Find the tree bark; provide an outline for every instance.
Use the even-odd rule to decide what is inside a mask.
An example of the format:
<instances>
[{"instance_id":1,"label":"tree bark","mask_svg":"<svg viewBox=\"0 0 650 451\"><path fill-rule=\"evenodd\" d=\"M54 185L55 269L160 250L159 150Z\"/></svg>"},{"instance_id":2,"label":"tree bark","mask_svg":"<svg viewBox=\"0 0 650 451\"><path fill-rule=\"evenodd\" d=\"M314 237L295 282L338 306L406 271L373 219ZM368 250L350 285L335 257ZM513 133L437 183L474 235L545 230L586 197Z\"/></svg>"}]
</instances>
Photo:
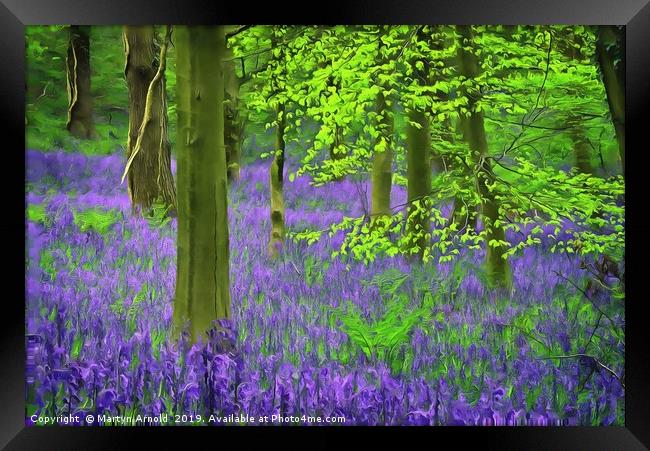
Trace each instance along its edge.
<instances>
[{"instance_id":1,"label":"tree bark","mask_svg":"<svg viewBox=\"0 0 650 451\"><path fill-rule=\"evenodd\" d=\"M392 165L393 153L392 149L393 141L393 119L392 112L388 106L384 94L384 90L388 87L380 85L379 93L377 95L375 107L375 111L377 115L377 127L379 130L379 136L375 143L375 150L373 157L371 180L372 187L371 192L371 216L372 220L382 216L391 216L390 201L392 185ZM379 64L383 64L387 61L381 55L382 46L380 38L379 43L378 56ZM377 149L377 145L381 145L381 149Z\"/></svg>"},{"instance_id":2,"label":"tree bark","mask_svg":"<svg viewBox=\"0 0 650 451\"><path fill-rule=\"evenodd\" d=\"M625 171L625 31L615 26L597 26L597 55L600 69L607 97L609 108L617 139L622 170ZM608 44L613 44L613 48L618 47L620 60L617 66L614 65L615 54L611 46L608 51Z\"/></svg>"},{"instance_id":3,"label":"tree bark","mask_svg":"<svg viewBox=\"0 0 650 451\"><path fill-rule=\"evenodd\" d=\"M594 173L593 167L591 161L591 151L587 139L585 130L578 117L570 117L569 120L573 125L571 132L571 137L574 148L574 165L581 173L590 174ZM568 44L564 51L565 56L575 64L579 64L583 57L579 47L577 48L570 44L577 44L581 46L584 44L582 39L570 30L567 37Z\"/></svg>"},{"instance_id":4,"label":"tree bark","mask_svg":"<svg viewBox=\"0 0 650 451\"><path fill-rule=\"evenodd\" d=\"M66 126L67 130L74 136L83 139L91 139L96 137L93 115L93 108L91 92L90 67L90 26L84 26L70 25L69 30L69 38L66 61L66 73L68 100L68 112Z\"/></svg>"},{"instance_id":5,"label":"tree bark","mask_svg":"<svg viewBox=\"0 0 650 451\"><path fill-rule=\"evenodd\" d=\"M393 156L392 145L392 141L389 135L381 133L383 139L387 141L386 146L383 151L374 151L371 178L372 188L371 211L372 218L391 215L390 203L392 184L392 160ZM382 115L382 123L392 131L392 119L385 117L391 114L385 108L385 101L382 94L379 94L377 99L378 109L378 113Z\"/></svg>"},{"instance_id":6,"label":"tree bark","mask_svg":"<svg viewBox=\"0 0 650 451\"><path fill-rule=\"evenodd\" d=\"M594 170L591 160L591 149L586 137L586 132L582 126L578 124L576 124L572 131L571 135L574 147L575 165L581 173L588 174L593 174Z\"/></svg>"},{"instance_id":7,"label":"tree bark","mask_svg":"<svg viewBox=\"0 0 650 451\"><path fill-rule=\"evenodd\" d=\"M491 282L501 286L510 284L510 273L507 261L503 258L504 252L502 247L494 247L489 245L491 240L503 241L505 237L504 229L499 223L501 219L498 210L498 203L493 192L488 187L488 182L492 177L492 169L488 157L489 156L484 124L484 117L482 111L476 111L476 93L469 93L466 87L461 88L461 94L468 99L467 107L468 113L461 112L460 118L465 140L468 144L473 157L476 168L476 180L477 190L481 198L482 221L486 231L486 266L489 278ZM470 45L473 37L471 26L456 26L461 38L459 50L459 64L461 74L468 79L476 78L480 73L480 67L478 59L473 50L464 49Z\"/></svg>"},{"instance_id":8,"label":"tree bark","mask_svg":"<svg viewBox=\"0 0 650 451\"><path fill-rule=\"evenodd\" d=\"M285 235L285 211L283 193L283 180L285 152L285 142L284 138L285 120L285 109L283 104L280 104L277 109L277 120L275 144L275 155L270 170L270 192L271 232L270 238L268 246L269 255L273 258L278 257Z\"/></svg>"},{"instance_id":9,"label":"tree bark","mask_svg":"<svg viewBox=\"0 0 650 451\"><path fill-rule=\"evenodd\" d=\"M224 138L224 91L223 58L225 47L224 26L181 26L176 28L178 125L178 234L177 277L174 307L174 323L176 331L181 331L188 320L191 338L194 343L211 328L213 319L230 318L229 267L229 246L227 200L227 177Z\"/></svg>"},{"instance_id":10,"label":"tree bark","mask_svg":"<svg viewBox=\"0 0 650 451\"><path fill-rule=\"evenodd\" d=\"M406 235L410 237L409 254L421 261L424 255L424 250L430 246L430 200L432 164L432 151L429 118L423 108L411 107L408 111L407 140L407 199L408 203ZM414 68L415 78L422 84L431 84L432 79L429 61L425 58L419 58L410 62ZM431 39L424 31L424 27L420 27L416 34L416 40ZM418 68L418 62L422 62L422 67Z\"/></svg>"},{"instance_id":11,"label":"tree bark","mask_svg":"<svg viewBox=\"0 0 650 451\"><path fill-rule=\"evenodd\" d=\"M134 209L138 206L147 211L157 200L172 209L176 207L176 193L171 168L171 148L168 138L168 125L165 74L165 54L167 46L167 36L162 37L165 41L159 46L156 41L156 34L153 26L124 26L123 31L123 39L125 54L125 67L124 71L129 93L129 130L126 154L128 160L133 157L127 176L129 196ZM147 105L149 91L151 91L150 105ZM139 149L135 150L140 137Z\"/></svg>"},{"instance_id":12,"label":"tree bark","mask_svg":"<svg viewBox=\"0 0 650 451\"><path fill-rule=\"evenodd\" d=\"M411 110L408 115L410 122L419 124L419 128L409 124L407 130L407 194L409 206L407 220L407 233L414 238L411 243L411 254L417 256L418 260L422 259L424 251L430 244L430 235L429 202L428 196L431 190L431 163L430 152L431 148L429 122L425 112L421 110ZM413 203L418 202L419 207Z\"/></svg>"}]
</instances>

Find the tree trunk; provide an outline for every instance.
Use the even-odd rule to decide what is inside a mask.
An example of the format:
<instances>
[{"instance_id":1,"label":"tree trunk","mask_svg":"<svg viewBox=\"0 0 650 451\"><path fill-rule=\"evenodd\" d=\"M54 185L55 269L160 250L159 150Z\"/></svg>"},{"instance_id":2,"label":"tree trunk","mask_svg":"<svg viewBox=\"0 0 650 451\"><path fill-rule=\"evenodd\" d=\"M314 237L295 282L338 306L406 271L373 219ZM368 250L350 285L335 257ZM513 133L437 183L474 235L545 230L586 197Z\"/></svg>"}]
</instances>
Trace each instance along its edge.
<instances>
[{"instance_id":1,"label":"tree trunk","mask_svg":"<svg viewBox=\"0 0 650 451\"><path fill-rule=\"evenodd\" d=\"M478 212L476 208L471 209L460 195L456 195L454 198L453 208L448 219L448 225L456 224L457 230L465 230L470 227L476 230L477 226ZM457 134L464 135L464 122L461 116L459 117L453 126ZM448 166L452 168L456 165L460 166L464 172L468 171L465 167L460 165L457 160L452 160L447 163ZM453 133L450 133L450 142L454 142L455 140ZM450 122L450 130L453 128Z\"/></svg>"},{"instance_id":2,"label":"tree trunk","mask_svg":"<svg viewBox=\"0 0 650 451\"><path fill-rule=\"evenodd\" d=\"M329 150L329 156L330 160L335 161L345 158L345 152L338 148L343 142L343 128L337 123L335 123L333 133L333 141L330 145ZM327 83L328 88L333 87L338 91L340 88L340 82L336 81L333 76L330 76ZM342 175L333 178L335 181L343 179L345 177ZM332 62L328 63L331 67Z\"/></svg>"},{"instance_id":3,"label":"tree trunk","mask_svg":"<svg viewBox=\"0 0 650 451\"><path fill-rule=\"evenodd\" d=\"M574 147L575 165L581 173L588 174L593 174L594 171L591 160L591 149L586 136L586 132L582 126L578 124L576 124L572 131L571 135Z\"/></svg>"},{"instance_id":4,"label":"tree trunk","mask_svg":"<svg viewBox=\"0 0 650 451\"><path fill-rule=\"evenodd\" d=\"M164 68L159 65L165 63L165 54L157 55L166 51L167 35L162 45L157 45L154 26L126 26L122 29L126 63L124 70L129 93L129 130L126 154L128 159L133 158L127 176L129 196L134 209L138 206L145 210L149 209L156 200L173 209L176 205L176 193L171 168L171 148L167 136L168 125ZM133 156L140 133L140 147L137 151L137 155ZM151 104L147 106L147 96L151 89ZM155 78L160 69L161 74Z\"/></svg>"},{"instance_id":5,"label":"tree trunk","mask_svg":"<svg viewBox=\"0 0 650 451\"><path fill-rule=\"evenodd\" d=\"M390 201L392 185L392 165L393 153L392 149L393 141L393 119L392 112L387 105L384 93L385 86L381 86L377 95L375 107L375 111L377 115L377 127L379 131L379 136L375 144L375 151L373 155L373 160L371 178L372 187L371 192L371 216L372 221L381 216L391 216ZM379 42L378 55L379 64L383 64L387 61L381 56L382 44L380 38Z\"/></svg>"},{"instance_id":6,"label":"tree trunk","mask_svg":"<svg viewBox=\"0 0 650 451\"><path fill-rule=\"evenodd\" d=\"M178 26L176 30L177 69L178 155L178 232L177 277L174 307L174 326L179 332L189 320L191 338L194 343L211 328L213 319L230 318L229 267L229 244L227 206L227 177L224 138L224 93L223 58L225 47L224 26Z\"/></svg>"},{"instance_id":7,"label":"tree trunk","mask_svg":"<svg viewBox=\"0 0 650 451\"><path fill-rule=\"evenodd\" d=\"M418 259L422 259L425 248L429 247L430 238L429 200L426 196L431 192L431 164L430 151L431 147L429 131L429 122L424 111L414 110L409 113L409 121L419 124L419 128L409 124L407 130L407 194L409 204L407 222L407 234L413 238L410 244L411 254L417 256Z\"/></svg>"},{"instance_id":8,"label":"tree trunk","mask_svg":"<svg viewBox=\"0 0 650 451\"><path fill-rule=\"evenodd\" d=\"M609 108L616 134L623 173L625 169L624 162L625 164L625 36L624 31L615 26L597 26L597 55L600 69L607 97ZM619 48L619 63L616 68L614 64L615 56L613 50L608 50L608 44L613 44Z\"/></svg>"},{"instance_id":9,"label":"tree trunk","mask_svg":"<svg viewBox=\"0 0 650 451\"><path fill-rule=\"evenodd\" d=\"M284 133L285 125L285 109L283 104L280 104L277 109L277 121L275 145L275 155L270 170L270 198L271 224L272 228L268 247L269 255L273 258L277 257L283 243L285 234L285 211L283 193L283 180L285 149Z\"/></svg>"},{"instance_id":10,"label":"tree trunk","mask_svg":"<svg viewBox=\"0 0 650 451\"><path fill-rule=\"evenodd\" d=\"M90 26L84 26L70 25L69 30L69 40L66 61L66 67L68 102L68 111L66 129L74 136L84 139L93 139L96 135L93 114L90 73Z\"/></svg>"},{"instance_id":11,"label":"tree trunk","mask_svg":"<svg viewBox=\"0 0 650 451\"><path fill-rule=\"evenodd\" d=\"M331 144L329 150L329 155L331 160L339 160L344 158L344 154L337 150L339 146L343 141L342 134L342 129L337 123L334 130L334 140Z\"/></svg>"},{"instance_id":12,"label":"tree trunk","mask_svg":"<svg viewBox=\"0 0 650 451\"><path fill-rule=\"evenodd\" d=\"M488 146L485 133L483 112L476 110L476 104L475 93L468 93L466 88L461 88L461 94L468 99L467 107L468 113L461 112L460 117L465 139L473 156L477 171L476 182L478 192L481 198L482 221L486 231L486 265L489 278L492 282L498 285L508 285L510 281L510 273L507 261L503 258L504 250L502 246L496 247L490 246L489 243L494 240L502 241L506 238L503 227L499 225L500 219L497 201L493 192L488 189L488 182L492 175L492 169L488 157ZM473 34L470 26L457 26L457 30L461 37L461 41L459 49L459 62L461 74L469 79L476 78L480 73L480 67L477 56L470 50L466 50L462 47L472 46L471 42L461 42L467 40L471 41Z\"/></svg>"},{"instance_id":13,"label":"tree trunk","mask_svg":"<svg viewBox=\"0 0 650 451\"><path fill-rule=\"evenodd\" d=\"M594 173L593 167L591 163L591 152L589 144L587 140L586 132L580 121L580 117L570 117L569 121L573 126L571 130L571 137L574 149L574 162L575 166L581 173L590 174ZM575 64L579 64L583 57L579 47L577 48L570 44L583 45L583 40L572 31L568 31L567 40L568 44L563 52L566 57Z\"/></svg>"},{"instance_id":14,"label":"tree trunk","mask_svg":"<svg viewBox=\"0 0 650 451\"><path fill-rule=\"evenodd\" d=\"M392 161L393 153L391 148L392 142L388 137L386 146L383 151L375 151L373 158L371 181L372 185L371 214L373 219L382 216L391 216L390 202L392 185ZM383 116L389 114L388 112L382 112ZM383 101L383 95L382 100L378 99L378 103Z\"/></svg>"},{"instance_id":15,"label":"tree trunk","mask_svg":"<svg viewBox=\"0 0 650 451\"><path fill-rule=\"evenodd\" d=\"M235 61L229 61L224 63L225 101L225 116L224 120L226 153L228 170L228 181L237 181L240 176L240 167L242 128L241 119L239 113L240 81L236 74ZM228 47L226 59L232 59L232 50Z\"/></svg>"}]
</instances>

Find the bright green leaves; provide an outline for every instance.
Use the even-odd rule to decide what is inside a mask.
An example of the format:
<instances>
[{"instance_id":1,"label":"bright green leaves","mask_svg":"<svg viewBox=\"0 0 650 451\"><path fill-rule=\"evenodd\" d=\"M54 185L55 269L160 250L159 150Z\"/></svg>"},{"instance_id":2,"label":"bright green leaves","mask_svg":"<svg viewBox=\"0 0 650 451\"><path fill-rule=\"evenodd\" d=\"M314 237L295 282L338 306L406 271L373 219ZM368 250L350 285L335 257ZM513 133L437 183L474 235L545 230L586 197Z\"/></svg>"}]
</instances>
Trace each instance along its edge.
<instances>
[{"instance_id":1,"label":"bright green leaves","mask_svg":"<svg viewBox=\"0 0 650 451\"><path fill-rule=\"evenodd\" d=\"M323 231L299 231L290 236L313 244L325 233L345 232L344 242L334 253L370 263L379 255L406 255L415 239L425 237L430 244L423 251L425 259L444 263L452 261L465 249L493 248L509 259L527 247L547 245L551 251L584 255L605 253L622 259L624 244L623 178L615 175L619 164L611 159L617 149L603 85L594 62L595 37L590 27L544 26L472 26L470 39L462 38L454 26L385 26L273 27L255 26L233 38L234 56L243 60L247 78L242 88L249 121L275 127L274 104L286 104L286 140L299 142L299 168L289 176L309 174L315 185L324 185L346 176L355 181L367 176L375 154L391 149L394 161L393 184L407 186L405 148L406 130L421 124L408 122L409 111L423 111L429 121L431 154L438 162L427 205L419 209L417 204L395 208L389 216L378 218L346 218ZM469 150L459 119L478 113L483 118L488 151L482 160ZM484 194L476 188L479 180L499 206L495 226L508 231L506 239L486 239L488 233L474 226L485 204ZM579 174L566 168L574 164L575 131L582 133L595 175ZM408 230L405 210L409 207L425 216L432 230ZM477 66L463 71L456 57L461 51L470 54ZM273 150L266 149L262 156L274 156ZM376 106L381 96L385 104Z\"/></svg>"},{"instance_id":2,"label":"bright green leaves","mask_svg":"<svg viewBox=\"0 0 650 451\"><path fill-rule=\"evenodd\" d=\"M406 278L404 274L393 274L386 273L376 276L388 280L388 289L383 290L388 298L386 302L386 309L382 317L375 320L368 321L360 310L353 304L349 302L342 307L332 310L331 316L341 324L341 329L347 334L350 341L356 348L362 352L369 361L384 361L396 375L407 367L403 361L408 360L404 353L414 329L432 321L432 314L433 298L427 296L420 307L414 307L410 305L410 297L403 293L396 293ZM374 280L370 283L384 283Z\"/></svg>"},{"instance_id":3,"label":"bright green leaves","mask_svg":"<svg viewBox=\"0 0 650 451\"><path fill-rule=\"evenodd\" d=\"M121 213L116 210L110 210L106 211L99 208L92 208L87 210L77 211L73 211L74 218L74 222L79 228L83 232L93 231L103 235L107 233L110 229L120 218Z\"/></svg>"}]
</instances>

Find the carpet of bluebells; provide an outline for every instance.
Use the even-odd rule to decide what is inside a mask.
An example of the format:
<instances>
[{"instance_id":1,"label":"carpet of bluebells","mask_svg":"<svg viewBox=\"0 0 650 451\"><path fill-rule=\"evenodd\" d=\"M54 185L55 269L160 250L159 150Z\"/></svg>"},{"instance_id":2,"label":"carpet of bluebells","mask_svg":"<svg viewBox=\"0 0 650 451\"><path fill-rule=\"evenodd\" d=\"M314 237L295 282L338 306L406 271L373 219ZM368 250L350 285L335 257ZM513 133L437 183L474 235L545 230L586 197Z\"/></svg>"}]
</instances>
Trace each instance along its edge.
<instances>
[{"instance_id":1,"label":"carpet of bluebells","mask_svg":"<svg viewBox=\"0 0 650 451\"><path fill-rule=\"evenodd\" d=\"M623 373L624 344L615 331L624 327L622 309L601 322L590 302L604 306L620 301L598 291L591 302L563 278L582 283L586 278L577 258L550 254L544 243L512 259L513 289L507 292L486 289L478 271L482 252L460 254L459 262L418 267L399 257L378 259L369 264L329 257L344 239L339 233L313 244L287 242L280 258L271 262L266 255L269 229L268 164L260 163L242 168L242 178L230 188L230 219L232 322L223 321L200 346L169 339L175 278L176 219L156 224L132 213L125 186L118 183L125 163L122 156L94 156L29 150L26 155L26 269L27 423L33 413L52 416L75 414L146 415L175 414L226 415L344 416L346 425L616 425L624 424L624 389L618 379L586 358L547 359L543 356L576 353L588 338L609 350L607 364L618 376ZM345 217L363 214L358 187L346 179L322 188L311 187L306 176L285 184L288 229L323 229ZM394 299L408 299L408 310L426 298L433 301L430 319L414 326L390 361L362 351L335 314L355 309L364 322L380 321ZM404 275L389 291L373 281L385 274ZM393 204L404 203L405 189L394 186ZM83 220L89 210L106 217L104 221Z\"/></svg>"}]
</instances>

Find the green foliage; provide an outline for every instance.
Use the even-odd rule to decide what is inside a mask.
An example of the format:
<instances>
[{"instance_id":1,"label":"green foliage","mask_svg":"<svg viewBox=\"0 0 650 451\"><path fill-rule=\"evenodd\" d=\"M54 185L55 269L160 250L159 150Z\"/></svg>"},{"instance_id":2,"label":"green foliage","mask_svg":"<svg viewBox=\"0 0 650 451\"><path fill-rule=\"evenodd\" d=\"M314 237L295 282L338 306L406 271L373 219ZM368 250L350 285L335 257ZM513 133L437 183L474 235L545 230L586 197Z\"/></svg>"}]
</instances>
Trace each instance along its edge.
<instances>
[{"instance_id":1,"label":"green foliage","mask_svg":"<svg viewBox=\"0 0 650 451\"><path fill-rule=\"evenodd\" d=\"M26 147L45 151L60 149L92 155L104 155L125 151L128 132L128 91L123 72L125 61L121 26L105 26L91 27L90 46L91 90L97 139L89 140L80 140L70 135L65 127L68 106L65 65L68 42L68 26L27 26L26 31L26 79L27 83L26 102ZM170 45L166 75L169 114L171 118L175 117L175 51ZM170 120L168 133L173 150L176 137L176 120Z\"/></svg>"},{"instance_id":2,"label":"green foliage","mask_svg":"<svg viewBox=\"0 0 650 451\"><path fill-rule=\"evenodd\" d=\"M157 229L163 228L172 221L170 215L169 217L169 212L172 206L160 201L156 201L152 204L151 208L147 214L145 214L145 218L151 228Z\"/></svg>"},{"instance_id":3,"label":"green foliage","mask_svg":"<svg viewBox=\"0 0 650 451\"><path fill-rule=\"evenodd\" d=\"M408 367L409 355L412 360L412 351L409 350L411 334L416 327L424 327L432 318L433 297L428 297L419 307L413 307L407 293L395 293L408 276L395 270L390 270L382 275L376 276L371 283L378 285L383 292L391 296L386 302L386 309L382 317L373 321L367 321L360 309L350 302L341 307L331 310L332 320L339 321L342 329L348 336L352 344L357 348L371 361L381 361L388 365L395 374Z\"/></svg>"},{"instance_id":4,"label":"green foliage","mask_svg":"<svg viewBox=\"0 0 650 451\"><path fill-rule=\"evenodd\" d=\"M39 265L45 274L49 276L52 281L56 280L57 269L56 265L56 261L53 254L51 250L46 249L41 252L39 260Z\"/></svg>"},{"instance_id":5,"label":"green foliage","mask_svg":"<svg viewBox=\"0 0 650 451\"><path fill-rule=\"evenodd\" d=\"M72 348L70 352L70 355L71 359L77 359L79 356L81 352L84 343L84 339L82 334L77 333L74 339L72 344Z\"/></svg>"},{"instance_id":6,"label":"green foliage","mask_svg":"<svg viewBox=\"0 0 650 451\"><path fill-rule=\"evenodd\" d=\"M29 204L27 207L27 219L32 222L41 224L48 227L52 224L53 220L46 212L46 204Z\"/></svg>"},{"instance_id":7,"label":"green foliage","mask_svg":"<svg viewBox=\"0 0 650 451\"><path fill-rule=\"evenodd\" d=\"M316 284L322 285L325 272L326 272L329 267L329 261L319 262L313 255L308 255L304 260L304 273L305 283L310 287Z\"/></svg>"},{"instance_id":8,"label":"green foliage","mask_svg":"<svg viewBox=\"0 0 650 451\"><path fill-rule=\"evenodd\" d=\"M368 173L373 152L383 150L390 139L398 161L394 181L405 185L404 131L408 121L405 113L412 109L423 109L429 118L433 156L444 162L444 169L433 179L431 195L409 206L429 217L432 230L411 230L400 211L379 226L369 227L366 218L346 218L324 231L302 230L291 238L314 243L326 232L344 231L347 237L335 255L350 255L369 264L379 254L411 254L414 249L411 243L430 238L431 247L424 250L424 259L443 263L456 259L462 248L499 247L506 259L529 246L540 246L544 237L552 239L558 233L545 233L542 224L562 226L564 220L573 224L571 241L558 242L552 250L585 255L604 253L623 258L623 208L617 204L624 192L622 176L607 175L617 171L616 143L604 91L594 58L594 31L588 27L545 26L475 26L471 40L462 39L454 26L337 27L254 27L238 39L235 53L247 61L249 52L274 39L283 41L282 47L265 56L269 64L253 77L250 105L261 111L270 106L268 95L280 97L292 107L287 114L296 128L308 117L319 125L296 174L310 173L316 185L328 183L345 175ZM477 179L485 179L499 206L499 220L487 227L513 230L525 239L515 243L508 240L486 240L487 232L474 229L470 215L482 208L484 199L477 189ZM489 168L473 156L458 129L460 114L468 114L468 95L476 99L473 111L484 115L489 151ZM595 168L593 175L562 169L574 160L573 150L577 135L591 146L590 159ZM455 58L460 49L476 56L480 70L472 80L461 76ZM383 136L381 117L392 114L397 136ZM459 222L446 217L442 210L452 202L458 203ZM385 111L376 111L374 103L380 88L388 103ZM338 158L322 153L333 145Z\"/></svg>"},{"instance_id":9,"label":"green foliage","mask_svg":"<svg viewBox=\"0 0 650 451\"><path fill-rule=\"evenodd\" d=\"M74 222L82 232L94 231L102 235L106 234L115 223L120 219L121 213L117 210L111 210L105 211L100 208L93 208L81 211L73 211Z\"/></svg>"},{"instance_id":10,"label":"green foliage","mask_svg":"<svg viewBox=\"0 0 650 451\"><path fill-rule=\"evenodd\" d=\"M377 286L382 295L390 297L394 296L396 292L410 276L394 268L390 268L382 273L378 274L371 280L370 284Z\"/></svg>"}]
</instances>

